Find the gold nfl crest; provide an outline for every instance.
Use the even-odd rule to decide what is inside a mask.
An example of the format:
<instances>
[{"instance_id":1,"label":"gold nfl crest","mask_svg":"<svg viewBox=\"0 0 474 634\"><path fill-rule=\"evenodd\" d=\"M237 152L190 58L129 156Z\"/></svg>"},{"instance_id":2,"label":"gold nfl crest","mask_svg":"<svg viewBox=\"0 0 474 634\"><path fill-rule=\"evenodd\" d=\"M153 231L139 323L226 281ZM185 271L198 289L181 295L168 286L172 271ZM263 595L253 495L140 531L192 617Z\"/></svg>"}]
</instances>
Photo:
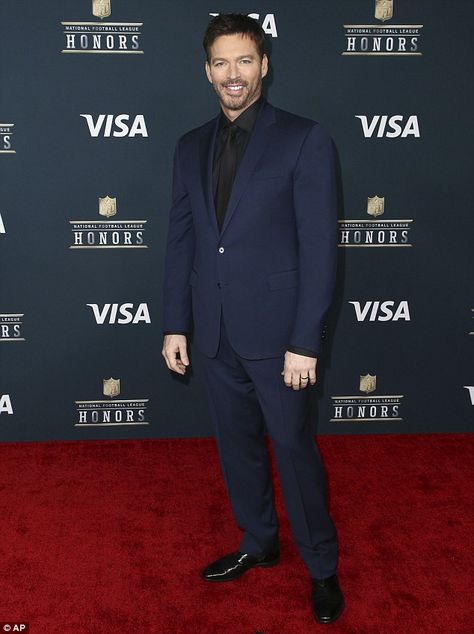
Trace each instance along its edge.
<instances>
[{"instance_id":1,"label":"gold nfl crest","mask_svg":"<svg viewBox=\"0 0 474 634\"><path fill-rule=\"evenodd\" d=\"M92 0L92 14L98 18L102 19L111 15L111 0Z\"/></svg>"},{"instance_id":2,"label":"gold nfl crest","mask_svg":"<svg viewBox=\"0 0 474 634\"><path fill-rule=\"evenodd\" d=\"M371 215L375 218L383 214L384 212L384 197L373 196L375 197L368 197L367 202L367 214Z\"/></svg>"},{"instance_id":3,"label":"gold nfl crest","mask_svg":"<svg viewBox=\"0 0 474 634\"><path fill-rule=\"evenodd\" d=\"M104 396L107 396L111 398L118 396L120 393L120 379L115 379L111 377L108 379L103 379L103 392Z\"/></svg>"},{"instance_id":4,"label":"gold nfl crest","mask_svg":"<svg viewBox=\"0 0 474 634\"><path fill-rule=\"evenodd\" d=\"M369 393L375 391L376 387L376 375L365 374L367 375L360 375L360 381L359 390L362 392Z\"/></svg>"},{"instance_id":5,"label":"gold nfl crest","mask_svg":"<svg viewBox=\"0 0 474 634\"><path fill-rule=\"evenodd\" d=\"M393 0L375 0L375 18L380 20L383 22L392 18L393 16Z\"/></svg>"},{"instance_id":6,"label":"gold nfl crest","mask_svg":"<svg viewBox=\"0 0 474 634\"><path fill-rule=\"evenodd\" d=\"M99 198L99 214L107 218L109 218L117 214L116 198L112 198L107 196L103 198Z\"/></svg>"}]
</instances>

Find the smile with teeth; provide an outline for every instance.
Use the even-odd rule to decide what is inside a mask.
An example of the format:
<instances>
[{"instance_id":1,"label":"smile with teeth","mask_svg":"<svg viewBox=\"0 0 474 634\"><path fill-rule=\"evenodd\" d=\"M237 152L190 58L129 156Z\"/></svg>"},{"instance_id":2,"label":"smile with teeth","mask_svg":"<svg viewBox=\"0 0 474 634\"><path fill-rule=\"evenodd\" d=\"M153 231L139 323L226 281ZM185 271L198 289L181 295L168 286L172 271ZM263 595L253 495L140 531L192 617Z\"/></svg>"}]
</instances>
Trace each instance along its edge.
<instances>
[{"instance_id":1,"label":"smile with teeth","mask_svg":"<svg viewBox=\"0 0 474 634\"><path fill-rule=\"evenodd\" d=\"M226 89L234 93L240 92L243 88L244 86L241 84L237 84L239 85L228 85L227 84Z\"/></svg>"}]
</instances>

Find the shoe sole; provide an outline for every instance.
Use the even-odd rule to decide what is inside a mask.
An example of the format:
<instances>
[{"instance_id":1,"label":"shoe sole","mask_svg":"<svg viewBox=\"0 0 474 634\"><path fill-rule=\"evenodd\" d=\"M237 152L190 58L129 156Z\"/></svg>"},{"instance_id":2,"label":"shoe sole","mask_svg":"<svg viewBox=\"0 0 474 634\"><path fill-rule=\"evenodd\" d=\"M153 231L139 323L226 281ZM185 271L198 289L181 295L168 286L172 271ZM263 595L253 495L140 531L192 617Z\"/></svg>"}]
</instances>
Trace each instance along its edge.
<instances>
[{"instance_id":1,"label":"shoe sole","mask_svg":"<svg viewBox=\"0 0 474 634\"><path fill-rule=\"evenodd\" d=\"M213 582L228 582L236 580L252 568L248 568L236 576L231 578L208 578L201 574L201 578L206 581ZM261 567L266 568L271 567L279 563L280 559L280 555L277 558L268 562L262 562L254 564L252 567Z\"/></svg>"}]
</instances>

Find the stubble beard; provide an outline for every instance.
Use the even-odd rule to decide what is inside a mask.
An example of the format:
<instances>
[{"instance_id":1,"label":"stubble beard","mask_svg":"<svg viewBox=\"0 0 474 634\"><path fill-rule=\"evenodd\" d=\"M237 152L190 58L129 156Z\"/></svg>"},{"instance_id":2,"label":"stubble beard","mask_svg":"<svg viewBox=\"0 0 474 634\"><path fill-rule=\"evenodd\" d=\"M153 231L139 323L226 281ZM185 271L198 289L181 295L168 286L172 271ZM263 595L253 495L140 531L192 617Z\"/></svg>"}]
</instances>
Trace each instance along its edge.
<instances>
[{"instance_id":1,"label":"stubble beard","mask_svg":"<svg viewBox=\"0 0 474 634\"><path fill-rule=\"evenodd\" d=\"M214 86L215 92L217 93L220 103L227 109L236 111L245 109L251 103L256 100L256 98L261 94L262 79L260 78L255 86L255 88L238 98L227 95L224 91L226 84L219 84ZM248 83L244 82L244 91L248 87Z\"/></svg>"}]
</instances>

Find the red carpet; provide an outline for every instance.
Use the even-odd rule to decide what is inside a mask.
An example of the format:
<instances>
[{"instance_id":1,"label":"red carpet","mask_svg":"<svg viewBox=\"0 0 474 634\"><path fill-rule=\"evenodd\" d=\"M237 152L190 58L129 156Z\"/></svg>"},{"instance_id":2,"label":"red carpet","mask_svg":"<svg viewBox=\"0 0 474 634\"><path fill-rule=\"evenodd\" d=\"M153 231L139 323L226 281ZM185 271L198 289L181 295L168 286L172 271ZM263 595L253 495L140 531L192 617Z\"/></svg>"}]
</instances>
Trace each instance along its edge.
<instances>
[{"instance_id":1,"label":"red carpet","mask_svg":"<svg viewBox=\"0 0 474 634\"><path fill-rule=\"evenodd\" d=\"M317 439L328 473L331 511L340 537L340 582L346 596L346 611L339 621L329 626L318 625L311 616L309 578L291 540L278 486L276 491L283 561L275 568L251 570L235 582L215 585L199 580L199 570L212 560L238 546L240 531L233 524L212 439L2 443L0 531L1 567L0 621L28 620L31 634L161 633L166 634L303 634L320 631L355 634L472 633L474 629L472 602L473 538L472 471L474 436L466 434L388 436L325 436Z\"/></svg>"}]
</instances>

